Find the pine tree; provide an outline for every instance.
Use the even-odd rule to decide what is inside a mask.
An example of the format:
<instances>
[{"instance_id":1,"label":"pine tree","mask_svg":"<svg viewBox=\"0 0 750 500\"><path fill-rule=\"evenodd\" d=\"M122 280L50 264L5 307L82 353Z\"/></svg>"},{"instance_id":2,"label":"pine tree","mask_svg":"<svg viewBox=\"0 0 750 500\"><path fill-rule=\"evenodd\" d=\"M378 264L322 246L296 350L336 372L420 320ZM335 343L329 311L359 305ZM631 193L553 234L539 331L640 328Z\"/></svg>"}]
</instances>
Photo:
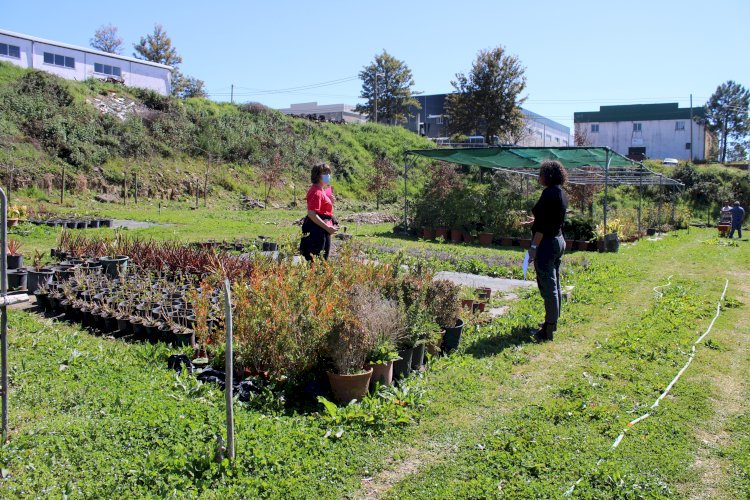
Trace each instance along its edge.
<instances>
[{"instance_id":1,"label":"pine tree","mask_svg":"<svg viewBox=\"0 0 750 500\"><path fill-rule=\"evenodd\" d=\"M367 114L370 121L376 121L380 123L396 124L406 121L409 106L421 107L418 102L411 94L411 88L414 84L411 71L405 63L393 57L384 50L382 54L376 55L374 62L367 66L360 72L359 77L362 81L362 89L360 97L368 101L364 104L357 105L355 109L357 112Z\"/></svg>"},{"instance_id":2,"label":"pine tree","mask_svg":"<svg viewBox=\"0 0 750 500\"><path fill-rule=\"evenodd\" d=\"M136 58L170 66L176 69L182 62L182 57L177 54L176 50L172 45L172 41L163 28L161 24L156 24L153 33L140 38L139 44L134 44L135 53L133 54Z\"/></svg>"},{"instance_id":3,"label":"pine tree","mask_svg":"<svg viewBox=\"0 0 750 500\"><path fill-rule=\"evenodd\" d=\"M742 146L750 128L750 118L749 114L750 102L750 92L741 85L730 80L720 85L709 99L706 105L706 122L709 129L718 134L721 153L720 161L725 163L728 152L728 142L731 138ZM734 150L734 146L729 149Z\"/></svg>"}]
</instances>

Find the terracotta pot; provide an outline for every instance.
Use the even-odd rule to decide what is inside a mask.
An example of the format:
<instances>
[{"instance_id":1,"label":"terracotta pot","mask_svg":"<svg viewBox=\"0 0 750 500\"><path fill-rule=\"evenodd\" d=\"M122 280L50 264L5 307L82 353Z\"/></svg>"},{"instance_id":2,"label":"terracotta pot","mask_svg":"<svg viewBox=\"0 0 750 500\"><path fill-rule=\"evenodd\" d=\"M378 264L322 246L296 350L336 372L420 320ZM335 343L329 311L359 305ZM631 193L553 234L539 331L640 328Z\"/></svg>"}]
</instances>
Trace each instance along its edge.
<instances>
[{"instance_id":1,"label":"terracotta pot","mask_svg":"<svg viewBox=\"0 0 750 500\"><path fill-rule=\"evenodd\" d=\"M475 302L473 312L476 313L480 312L484 312L486 306L486 302L480 302Z\"/></svg>"},{"instance_id":2,"label":"terracotta pot","mask_svg":"<svg viewBox=\"0 0 750 500\"><path fill-rule=\"evenodd\" d=\"M474 239L470 232L464 231L462 233L462 240L467 243L473 243Z\"/></svg>"},{"instance_id":3,"label":"terracotta pot","mask_svg":"<svg viewBox=\"0 0 750 500\"><path fill-rule=\"evenodd\" d=\"M19 219L17 218L8 218L7 221L7 227L12 227L18 225L19 221Z\"/></svg>"},{"instance_id":4,"label":"terracotta pot","mask_svg":"<svg viewBox=\"0 0 750 500\"><path fill-rule=\"evenodd\" d=\"M531 239L519 239L519 245L523 248L527 249L530 248L531 244Z\"/></svg>"},{"instance_id":5,"label":"terracotta pot","mask_svg":"<svg viewBox=\"0 0 750 500\"><path fill-rule=\"evenodd\" d=\"M583 251L587 251L588 249L588 242L586 241L582 241L578 240L580 241L575 241L575 246L576 250Z\"/></svg>"},{"instance_id":6,"label":"terracotta pot","mask_svg":"<svg viewBox=\"0 0 750 500\"><path fill-rule=\"evenodd\" d=\"M477 286L476 291L480 300L490 300L491 298L492 293L492 289L488 287L478 287Z\"/></svg>"},{"instance_id":7,"label":"terracotta pot","mask_svg":"<svg viewBox=\"0 0 750 500\"><path fill-rule=\"evenodd\" d=\"M463 239L463 231L459 229L451 229L450 232L450 240L455 243L461 242Z\"/></svg>"},{"instance_id":8,"label":"terracotta pot","mask_svg":"<svg viewBox=\"0 0 750 500\"><path fill-rule=\"evenodd\" d=\"M393 360L386 363L367 363L364 368L367 370L372 370L372 376L369 385L370 391L373 391L378 383L384 386L388 386L392 385L393 377Z\"/></svg>"},{"instance_id":9,"label":"terracotta pot","mask_svg":"<svg viewBox=\"0 0 750 500\"><path fill-rule=\"evenodd\" d=\"M512 246L513 242L513 239L509 237L502 237L500 240L500 245L503 246Z\"/></svg>"},{"instance_id":10,"label":"terracotta pot","mask_svg":"<svg viewBox=\"0 0 750 500\"><path fill-rule=\"evenodd\" d=\"M445 227L440 227L435 229L435 235L437 239L443 238L441 239L447 240L448 238L448 231Z\"/></svg>"},{"instance_id":11,"label":"terracotta pot","mask_svg":"<svg viewBox=\"0 0 750 500\"><path fill-rule=\"evenodd\" d=\"M605 243L603 239L601 239L596 241L596 250L599 252L604 252L605 250Z\"/></svg>"},{"instance_id":12,"label":"terracotta pot","mask_svg":"<svg viewBox=\"0 0 750 500\"><path fill-rule=\"evenodd\" d=\"M341 375L329 372L327 374L334 397L338 402L347 403L355 399L360 401L368 392L369 383L373 373L373 369L371 368L365 372L351 375Z\"/></svg>"},{"instance_id":13,"label":"terracotta pot","mask_svg":"<svg viewBox=\"0 0 750 500\"><path fill-rule=\"evenodd\" d=\"M472 309L475 301L472 299L463 299L462 298L461 303L462 308L467 309Z\"/></svg>"},{"instance_id":14,"label":"terracotta pot","mask_svg":"<svg viewBox=\"0 0 750 500\"><path fill-rule=\"evenodd\" d=\"M572 250L573 246L573 240L566 240L565 245L565 249L568 251Z\"/></svg>"},{"instance_id":15,"label":"terracotta pot","mask_svg":"<svg viewBox=\"0 0 750 500\"><path fill-rule=\"evenodd\" d=\"M493 238L493 233L492 233L483 232L479 234L479 241L480 245L484 246L488 246L492 244Z\"/></svg>"},{"instance_id":16,"label":"terracotta pot","mask_svg":"<svg viewBox=\"0 0 750 500\"><path fill-rule=\"evenodd\" d=\"M427 228L423 229L423 239L428 240L436 239L435 238L435 230L431 229L425 229Z\"/></svg>"}]
</instances>

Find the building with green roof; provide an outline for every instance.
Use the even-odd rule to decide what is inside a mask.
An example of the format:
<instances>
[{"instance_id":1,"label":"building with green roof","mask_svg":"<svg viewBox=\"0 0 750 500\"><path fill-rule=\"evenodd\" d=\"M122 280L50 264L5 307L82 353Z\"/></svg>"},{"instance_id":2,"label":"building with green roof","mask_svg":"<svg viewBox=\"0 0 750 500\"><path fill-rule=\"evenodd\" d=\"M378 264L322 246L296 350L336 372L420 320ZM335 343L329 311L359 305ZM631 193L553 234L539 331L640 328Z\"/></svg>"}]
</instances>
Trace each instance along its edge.
<instances>
[{"instance_id":1,"label":"building with green roof","mask_svg":"<svg viewBox=\"0 0 750 500\"><path fill-rule=\"evenodd\" d=\"M628 105L600 106L599 111L574 113L574 124L577 141L584 145L608 147L618 153L639 161L646 158L689 160L692 156L692 160L704 160L714 140L713 135L707 131L704 123L705 107L680 108L678 103L659 103Z\"/></svg>"}]
</instances>

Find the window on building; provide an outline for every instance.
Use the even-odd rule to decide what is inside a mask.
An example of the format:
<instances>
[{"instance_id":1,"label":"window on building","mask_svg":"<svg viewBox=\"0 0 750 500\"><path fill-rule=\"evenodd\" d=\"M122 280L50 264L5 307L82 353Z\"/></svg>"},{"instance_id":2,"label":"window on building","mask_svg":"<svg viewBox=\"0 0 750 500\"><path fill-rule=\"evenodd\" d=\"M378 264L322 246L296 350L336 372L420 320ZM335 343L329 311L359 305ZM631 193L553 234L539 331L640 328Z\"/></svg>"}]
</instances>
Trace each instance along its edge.
<instances>
[{"instance_id":1,"label":"window on building","mask_svg":"<svg viewBox=\"0 0 750 500\"><path fill-rule=\"evenodd\" d=\"M551 135L546 135L546 141L551 143L552 138Z\"/></svg>"},{"instance_id":2,"label":"window on building","mask_svg":"<svg viewBox=\"0 0 750 500\"><path fill-rule=\"evenodd\" d=\"M685 145L685 149L688 150L692 149L691 148L691 143L689 142L688 141Z\"/></svg>"},{"instance_id":3,"label":"window on building","mask_svg":"<svg viewBox=\"0 0 750 500\"><path fill-rule=\"evenodd\" d=\"M436 117L436 122L438 125L442 125L443 123L443 117L444 116L440 115Z\"/></svg>"},{"instance_id":4,"label":"window on building","mask_svg":"<svg viewBox=\"0 0 750 500\"><path fill-rule=\"evenodd\" d=\"M599 124L591 124L591 132L594 133L598 133L599 131Z\"/></svg>"},{"instance_id":5,"label":"window on building","mask_svg":"<svg viewBox=\"0 0 750 500\"><path fill-rule=\"evenodd\" d=\"M555 137L555 141L558 145L560 143L560 139L559 137Z\"/></svg>"},{"instance_id":6,"label":"window on building","mask_svg":"<svg viewBox=\"0 0 750 500\"><path fill-rule=\"evenodd\" d=\"M642 123L633 123L633 131L636 132L641 132L642 130Z\"/></svg>"},{"instance_id":7,"label":"window on building","mask_svg":"<svg viewBox=\"0 0 750 500\"><path fill-rule=\"evenodd\" d=\"M678 131L684 131L685 129L685 122L683 121L676 121L675 124L675 130Z\"/></svg>"},{"instance_id":8,"label":"window on building","mask_svg":"<svg viewBox=\"0 0 750 500\"><path fill-rule=\"evenodd\" d=\"M104 64L98 63L94 63L94 72L100 74L119 77L121 76L121 69L120 67Z\"/></svg>"},{"instance_id":9,"label":"window on building","mask_svg":"<svg viewBox=\"0 0 750 500\"><path fill-rule=\"evenodd\" d=\"M18 46L8 44L4 43L0 43L0 55L12 58L20 59L20 47Z\"/></svg>"},{"instance_id":10,"label":"window on building","mask_svg":"<svg viewBox=\"0 0 750 500\"><path fill-rule=\"evenodd\" d=\"M62 67L71 68L75 69L75 60L73 57L63 56L63 55L46 52L44 52L43 57L44 63Z\"/></svg>"},{"instance_id":11,"label":"window on building","mask_svg":"<svg viewBox=\"0 0 750 500\"><path fill-rule=\"evenodd\" d=\"M537 137L541 138L543 137L543 133L541 131L537 131Z\"/></svg>"}]
</instances>

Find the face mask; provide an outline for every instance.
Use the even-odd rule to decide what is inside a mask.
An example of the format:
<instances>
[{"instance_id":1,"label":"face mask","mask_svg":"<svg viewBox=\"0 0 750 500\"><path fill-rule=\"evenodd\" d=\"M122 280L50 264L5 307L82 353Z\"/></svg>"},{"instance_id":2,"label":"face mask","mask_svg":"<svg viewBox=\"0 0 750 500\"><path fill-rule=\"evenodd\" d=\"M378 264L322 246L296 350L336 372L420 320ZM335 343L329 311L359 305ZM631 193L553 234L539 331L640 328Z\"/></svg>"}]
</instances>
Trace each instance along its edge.
<instances>
[{"instance_id":1,"label":"face mask","mask_svg":"<svg viewBox=\"0 0 750 500\"><path fill-rule=\"evenodd\" d=\"M330 174L323 174L322 176L322 180L325 184L329 184L331 179Z\"/></svg>"}]
</instances>

